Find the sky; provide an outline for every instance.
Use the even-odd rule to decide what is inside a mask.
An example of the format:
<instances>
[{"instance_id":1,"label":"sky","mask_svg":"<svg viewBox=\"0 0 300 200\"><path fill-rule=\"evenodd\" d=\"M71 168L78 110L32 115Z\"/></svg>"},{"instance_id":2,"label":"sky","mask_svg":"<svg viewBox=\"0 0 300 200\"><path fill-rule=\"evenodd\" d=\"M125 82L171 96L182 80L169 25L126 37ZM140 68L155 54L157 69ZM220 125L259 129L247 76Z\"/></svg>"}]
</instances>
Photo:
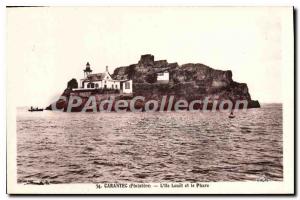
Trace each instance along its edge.
<instances>
[{"instance_id":1,"label":"sky","mask_svg":"<svg viewBox=\"0 0 300 200\"><path fill-rule=\"evenodd\" d=\"M39 8L7 8L6 49L7 89L18 97L17 106L37 106L44 107L56 100L66 87L69 80L73 78L79 79L83 77L83 72L86 62L90 63L94 73L103 72L108 65L111 74L116 67L137 63L142 54L151 54L155 56L155 60L166 59L169 63L176 62L181 65L187 63L202 63L216 69L233 71L233 80L238 82L247 83L252 99L257 100L263 103L282 102L282 89L283 50L286 44L283 32L289 31L287 29L290 17L288 10L283 8L251 7L246 8L232 7L222 8L200 7L63 7L43 7Z\"/></svg>"}]
</instances>

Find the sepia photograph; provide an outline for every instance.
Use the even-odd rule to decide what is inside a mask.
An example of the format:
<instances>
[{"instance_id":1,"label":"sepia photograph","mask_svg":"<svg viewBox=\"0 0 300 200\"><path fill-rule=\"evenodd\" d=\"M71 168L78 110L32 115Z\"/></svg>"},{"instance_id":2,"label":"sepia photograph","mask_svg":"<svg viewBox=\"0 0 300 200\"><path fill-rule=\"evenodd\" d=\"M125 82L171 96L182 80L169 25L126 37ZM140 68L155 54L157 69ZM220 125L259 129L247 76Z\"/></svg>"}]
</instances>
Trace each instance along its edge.
<instances>
[{"instance_id":1,"label":"sepia photograph","mask_svg":"<svg viewBox=\"0 0 300 200\"><path fill-rule=\"evenodd\" d=\"M27 7L7 6L6 11L7 131L7 186L9 194L294 194L294 56L293 7L102 7L98 6L82 7L64 6Z\"/></svg>"}]
</instances>

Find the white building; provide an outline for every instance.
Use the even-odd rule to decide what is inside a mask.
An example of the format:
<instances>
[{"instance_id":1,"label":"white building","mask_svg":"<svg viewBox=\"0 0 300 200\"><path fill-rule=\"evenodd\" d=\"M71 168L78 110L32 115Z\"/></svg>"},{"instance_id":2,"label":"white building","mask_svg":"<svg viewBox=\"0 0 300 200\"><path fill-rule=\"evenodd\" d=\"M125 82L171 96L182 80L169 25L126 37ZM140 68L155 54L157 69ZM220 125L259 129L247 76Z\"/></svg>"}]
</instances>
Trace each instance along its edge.
<instances>
[{"instance_id":1,"label":"white building","mask_svg":"<svg viewBox=\"0 0 300 200\"><path fill-rule=\"evenodd\" d=\"M115 89L120 91L120 93L132 93L132 80L113 80L108 70L108 67L106 67L106 71L103 73L99 73L91 74L92 71L89 62L88 64L87 62L86 67L83 71L84 71L84 78L80 80L80 84L78 89L76 90L82 90L103 89Z\"/></svg>"},{"instance_id":2,"label":"white building","mask_svg":"<svg viewBox=\"0 0 300 200\"><path fill-rule=\"evenodd\" d=\"M169 83L169 72L168 71L164 71L164 72L157 73L157 82L160 83Z\"/></svg>"}]
</instances>

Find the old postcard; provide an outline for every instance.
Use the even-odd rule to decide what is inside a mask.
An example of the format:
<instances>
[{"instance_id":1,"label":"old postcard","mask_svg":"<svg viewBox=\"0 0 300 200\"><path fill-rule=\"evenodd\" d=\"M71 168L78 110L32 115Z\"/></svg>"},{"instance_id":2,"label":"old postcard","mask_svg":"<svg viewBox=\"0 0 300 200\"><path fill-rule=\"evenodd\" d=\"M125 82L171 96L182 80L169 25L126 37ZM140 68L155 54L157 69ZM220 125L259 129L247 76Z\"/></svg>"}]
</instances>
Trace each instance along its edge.
<instances>
[{"instance_id":1,"label":"old postcard","mask_svg":"<svg viewBox=\"0 0 300 200\"><path fill-rule=\"evenodd\" d=\"M7 190L9 194L294 194L294 53L293 8L289 7L6 7L7 128Z\"/></svg>"}]
</instances>

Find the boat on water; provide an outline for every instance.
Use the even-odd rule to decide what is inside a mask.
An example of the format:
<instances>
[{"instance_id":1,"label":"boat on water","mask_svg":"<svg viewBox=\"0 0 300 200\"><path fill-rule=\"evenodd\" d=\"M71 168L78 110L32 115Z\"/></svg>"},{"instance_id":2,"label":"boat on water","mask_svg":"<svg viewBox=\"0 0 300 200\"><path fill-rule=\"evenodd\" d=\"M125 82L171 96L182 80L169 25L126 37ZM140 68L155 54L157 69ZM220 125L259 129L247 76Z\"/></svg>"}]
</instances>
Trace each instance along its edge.
<instances>
[{"instance_id":1,"label":"boat on water","mask_svg":"<svg viewBox=\"0 0 300 200\"><path fill-rule=\"evenodd\" d=\"M229 116L229 118L235 118L235 114L234 116L233 112L232 110Z\"/></svg>"},{"instance_id":2,"label":"boat on water","mask_svg":"<svg viewBox=\"0 0 300 200\"><path fill-rule=\"evenodd\" d=\"M27 111L32 112L39 111L43 111L45 109L40 108L36 107L38 108L33 108L31 105L31 108Z\"/></svg>"}]
</instances>

